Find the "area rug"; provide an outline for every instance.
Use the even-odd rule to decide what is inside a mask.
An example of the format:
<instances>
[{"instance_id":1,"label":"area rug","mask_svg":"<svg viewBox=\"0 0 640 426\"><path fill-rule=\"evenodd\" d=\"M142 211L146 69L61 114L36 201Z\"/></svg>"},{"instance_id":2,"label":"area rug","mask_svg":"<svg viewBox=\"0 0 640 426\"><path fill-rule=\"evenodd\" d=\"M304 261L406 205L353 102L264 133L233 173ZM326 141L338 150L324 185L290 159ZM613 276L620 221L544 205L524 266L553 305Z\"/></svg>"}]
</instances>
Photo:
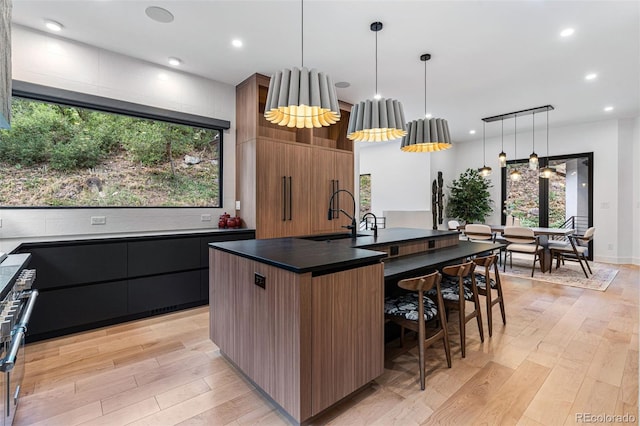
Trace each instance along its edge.
<instances>
[{"instance_id":1,"label":"area rug","mask_svg":"<svg viewBox=\"0 0 640 426\"><path fill-rule=\"evenodd\" d=\"M589 262L593 275L589 274L589 278L585 278L584 274L578 262L571 261L567 261L556 270L554 260L552 272L541 273L537 262L535 273L533 280L582 288L601 291L605 291L619 271L611 265L602 263ZM522 257L514 255L512 268L507 260L506 271L502 273L502 265L500 268L500 273L507 276L531 279L531 267L532 257Z\"/></svg>"}]
</instances>

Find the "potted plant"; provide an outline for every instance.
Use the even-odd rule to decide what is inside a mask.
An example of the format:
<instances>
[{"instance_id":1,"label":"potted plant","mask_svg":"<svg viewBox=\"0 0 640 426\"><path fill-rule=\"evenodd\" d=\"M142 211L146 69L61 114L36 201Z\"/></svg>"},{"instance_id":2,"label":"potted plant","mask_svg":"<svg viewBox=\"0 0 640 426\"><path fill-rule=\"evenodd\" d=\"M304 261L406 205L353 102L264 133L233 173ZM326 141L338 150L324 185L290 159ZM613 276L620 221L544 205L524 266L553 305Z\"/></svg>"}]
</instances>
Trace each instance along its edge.
<instances>
[{"instance_id":1,"label":"potted plant","mask_svg":"<svg viewBox=\"0 0 640 426\"><path fill-rule=\"evenodd\" d=\"M490 182L478 173L478 171L470 168L459 175L458 179L454 179L449 189L450 191L446 211L448 218L464 221L464 223L484 223L485 219L493 210L489 190L492 186Z\"/></svg>"}]
</instances>

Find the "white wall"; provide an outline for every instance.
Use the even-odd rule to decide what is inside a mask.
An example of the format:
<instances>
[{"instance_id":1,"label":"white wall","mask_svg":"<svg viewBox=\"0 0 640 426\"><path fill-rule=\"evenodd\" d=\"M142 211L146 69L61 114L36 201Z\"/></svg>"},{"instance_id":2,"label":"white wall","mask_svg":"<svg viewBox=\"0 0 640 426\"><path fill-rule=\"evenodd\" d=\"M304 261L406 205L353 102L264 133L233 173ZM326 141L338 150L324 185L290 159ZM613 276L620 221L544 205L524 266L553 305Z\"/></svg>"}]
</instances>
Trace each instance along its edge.
<instances>
[{"instance_id":1,"label":"white wall","mask_svg":"<svg viewBox=\"0 0 640 426\"><path fill-rule=\"evenodd\" d=\"M634 120L632 138L632 156L633 160L632 167L633 172L632 177L633 186L630 198L632 201L631 205L633 213L631 221L632 257L632 263L636 265L640 265L640 116Z\"/></svg>"},{"instance_id":2,"label":"white wall","mask_svg":"<svg viewBox=\"0 0 640 426\"><path fill-rule=\"evenodd\" d=\"M235 87L129 57L14 25L12 37L13 64L13 79L182 112L231 121L231 128L223 133L224 152L223 157L223 208L99 209L0 209L0 251L9 251L21 242L31 240L102 236L112 234L205 229L217 227L217 216L225 211L233 212L235 203ZM90 225L90 216L107 216L106 225ZM201 222L202 213L212 214L212 222ZM162 73L165 79L157 77Z\"/></svg>"},{"instance_id":3,"label":"white wall","mask_svg":"<svg viewBox=\"0 0 640 426\"><path fill-rule=\"evenodd\" d=\"M382 215L383 211L391 210L398 211L422 211L431 210L430 153L408 153L400 150L400 139L390 142L372 143L366 147L362 147L363 142L357 144L356 148L359 160L359 174L371 174L371 196L372 204L371 209L375 215Z\"/></svg>"}]
</instances>

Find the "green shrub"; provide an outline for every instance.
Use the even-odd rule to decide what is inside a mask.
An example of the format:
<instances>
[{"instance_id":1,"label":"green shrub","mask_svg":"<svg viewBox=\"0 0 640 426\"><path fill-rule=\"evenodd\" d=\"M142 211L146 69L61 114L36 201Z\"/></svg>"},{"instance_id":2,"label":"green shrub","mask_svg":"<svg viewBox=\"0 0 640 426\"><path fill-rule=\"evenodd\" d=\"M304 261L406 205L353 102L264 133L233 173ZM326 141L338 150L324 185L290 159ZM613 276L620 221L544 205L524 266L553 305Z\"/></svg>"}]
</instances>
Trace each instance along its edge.
<instances>
[{"instance_id":1,"label":"green shrub","mask_svg":"<svg viewBox=\"0 0 640 426\"><path fill-rule=\"evenodd\" d=\"M474 169L467 169L465 172L461 173L458 179L454 180L449 188L450 193L446 210L447 216L450 218L462 219L465 223L484 223L485 217L493 211L492 204L493 202L490 197L489 189L492 185Z\"/></svg>"},{"instance_id":2,"label":"green shrub","mask_svg":"<svg viewBox=\"0 0 640 426\"><path fill-rule=\"evenodd\" d=\"M80 135L65 143L59 143L53 146L50 160L50 164L53 169L62 170L71 170L79 168L86 168L93 167L98 164L101 158L100 142L93 139L87 136Z\"/></svg>"}]
</instances>

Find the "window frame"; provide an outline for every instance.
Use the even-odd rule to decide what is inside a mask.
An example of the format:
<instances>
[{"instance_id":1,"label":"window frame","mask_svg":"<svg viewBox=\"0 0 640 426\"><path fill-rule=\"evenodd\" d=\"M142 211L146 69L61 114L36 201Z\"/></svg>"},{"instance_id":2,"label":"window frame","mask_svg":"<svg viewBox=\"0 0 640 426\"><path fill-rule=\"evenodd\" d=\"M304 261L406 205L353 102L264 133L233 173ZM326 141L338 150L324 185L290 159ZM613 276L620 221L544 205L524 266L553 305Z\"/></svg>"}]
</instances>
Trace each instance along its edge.
<instances>
[{"instance_id":1,"label":"window frame","mask_svg":"<svg viewBox=\"0 0 640 426\"><path fill-rule=\"evenodd\" d=\"M219 131L219 156L218 160L219 174L219 205L215 206L113 206L106 207L102 206L2 206L2 209L121 209L166 209L223 208L223 175L224 131L230 128L230 121L175 111L109 98L16 80L12 80L12 96L38 101L73 107L85 108L103 112L190 126Z\"/></svg>"}]
</instances>

